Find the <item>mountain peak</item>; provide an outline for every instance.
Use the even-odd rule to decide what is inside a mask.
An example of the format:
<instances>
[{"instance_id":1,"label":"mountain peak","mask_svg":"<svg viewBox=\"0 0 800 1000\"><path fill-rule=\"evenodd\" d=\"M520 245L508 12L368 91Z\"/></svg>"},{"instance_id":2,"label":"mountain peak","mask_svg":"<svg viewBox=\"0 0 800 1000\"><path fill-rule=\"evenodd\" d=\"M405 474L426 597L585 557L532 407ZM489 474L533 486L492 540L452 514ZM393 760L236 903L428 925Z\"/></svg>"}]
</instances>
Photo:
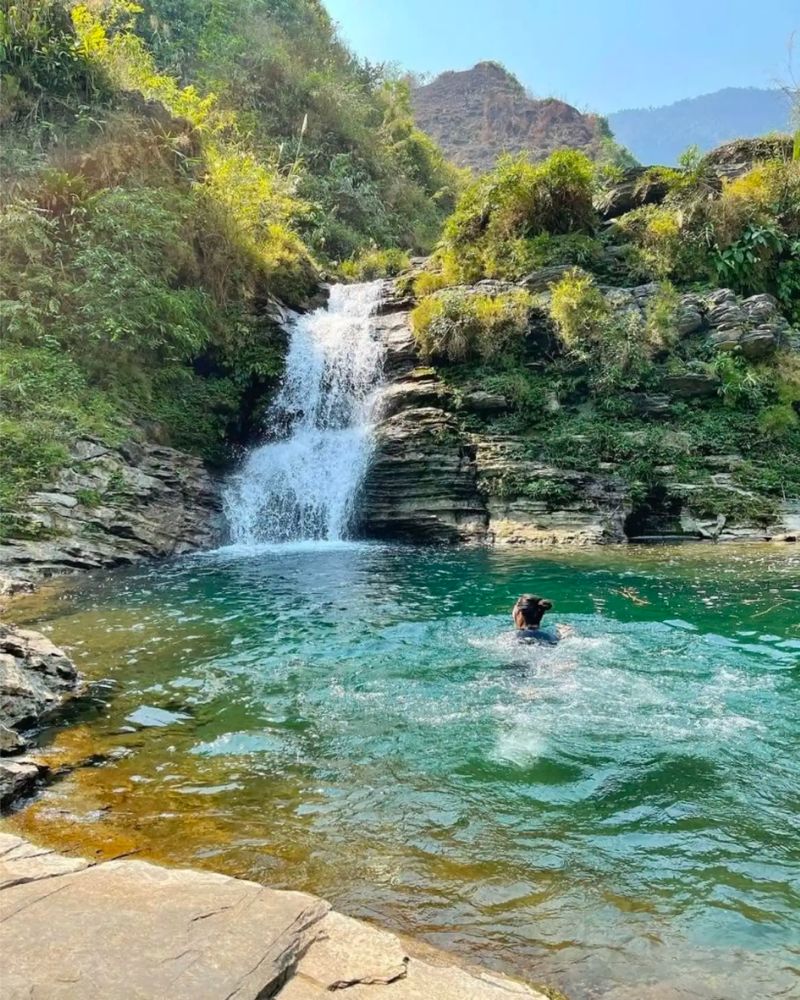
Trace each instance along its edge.
<instances>
[{"instance_id":1,"label":"mountain peak","mask_svg":"<svg viewBox=\"0 0 800 1000\"><path fill-rule=\"evenodd\" d=\"M455 163L483 172L491 169L501 154L526 152L535 160L541 160L558 148L580 148L592 156L600 152L605 132L598 116L583 114L569 104L554 98L538 100L528 96L519 80L499 62L484 61L467 70L445 72L426 85L415 89L412 95L416 117L420 127L434 138Z\"/></svg>"}]
</instances>

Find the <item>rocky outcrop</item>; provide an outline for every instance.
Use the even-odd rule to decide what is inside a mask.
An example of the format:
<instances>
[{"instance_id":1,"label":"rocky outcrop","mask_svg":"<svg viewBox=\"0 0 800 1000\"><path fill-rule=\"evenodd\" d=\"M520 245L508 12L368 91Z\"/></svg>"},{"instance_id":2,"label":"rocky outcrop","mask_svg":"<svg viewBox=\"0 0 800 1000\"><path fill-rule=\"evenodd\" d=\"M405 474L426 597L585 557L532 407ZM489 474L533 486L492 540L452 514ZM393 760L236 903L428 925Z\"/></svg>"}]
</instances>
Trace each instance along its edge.
<instances>
[{"instance_id":1,"label":"rocky outcrop","mask_svg":"<svg viewBox=\"0 0 800 1000\"><path fill-rule=\"evenodd\" d=\"M670 188L663 172L643 167L634 167L626 170L618 181L607 186L595 199L595 207L603 220L611 220L642 206L649 204L658 204L664 199Z\"/></svg>"},{"instance_id":2,"label":"rocky outcrop","mask_svg":"<svg viewBox=\"0 0 800 1000\"><path fill-rule=\"evenodd\" d=\"M431 542L452 542L483 539L486 527L486 511L477 491L474 446L462 432L458 422L449 410L453 404L452 392L439 380L432 369L419 367L419 361L406 313L396 312L379 318L377 322L387 348L385 368L390 383L384 395L382 417L376 430L374 454L362 494L362 530L368 535Z\"/></svg>"},{"instance_id":3,"label":"rocky outcrop","mask_svg":"<svg viewBox=\"0 0 800 1000\"><path fill-rule=\"evenodd\" d=\"M389 380L377 429L373 456L362 494L362 529L366 535L433 543L476 543L513 544L588 543L622 539L625 516L621 485L609 477L593 477L544 465L528 455L522 442L490 432L465 431L464 416L498 417L508 410L509 404L503 395L477 390L457 396L430 368L421 367L406 313L396 312L377 320L387 348L386 368Z\"/></svg>"},{"instance_id":4,"label":"rocky outcrop","mask_svg":"<svg viewBox=\"0 0 800 1000\"><path fill-rule=\"evenodd\" d=\"M213 545L218 537L220 505L218 485L200 459L167 447L132 442L115 448L85 437L73 444L69 464L48 489L31 494L17 507L7 533L9 539L0 546L0 575L20 582L58 573L124 565L146 559L175 555Z\"/></svg>"},{"instance_id":5,"label":"rocky outcrop","mask_svg":"<svg viewBox=\"0 0 800 1000\"><path fill-rule=\"evenodd\" d=\"M601 464L585 472L544 461L534 440L504 432L502 420L512 408L505 396L476 385L455 392L418 355L406 312L396 306L377 321L386 346L387 386L372 459L362 493L362 529L367 535L425 542L511 544L590 544L666 535L700 538L798 538L798 507L791 500L765 504L763 499L736 486L726 462L744 461L738 456L710 455L695 460L703 483L681 483L675 472L691 444L687 435L665 429L661 444L668 463L656 469L663 481L658 493L633 502L618 463ZM743 300L727 289L681 295L672 332L676 340L695 339L690 354L737 349L747 357L762 357L782 347L797 348L796 336L770 295L757 295ZM718 396L722 382L711 366L699 362L678 364L663 365L656 391L628 393L626 398L639 415L654 421L668 420L673 404ZM602 288L613 314L646 323L650 303L659 286L651 284L630 288ZM538 291L538 307L530 336L547 353L549 290L560 269L545 268L520 282ZM734 520L713 511L733 507L743 512ZM498 283L483 282L475 290L500 289ZM575 438L576 453L586 444Z\"/></svg>"},{"instance_id":6,"label":"rocky outcrop","mask_svg":"<svg viewBox=\"0 0 800 1000\"><path fill-rule=\"evenodd\" d=\"M793 137L788 134L774 134L751 138L737 139L716 147L703 158L703 163L720 178L733 179L743 175L753 168L757 163L772 159L780 159L791 160L793 153Z\"/></svg>"},{"instance_id":7,"label":"rocky outcrop","mask_svg":"<svg viewBox=\"0 0 800 1000\"><path fill-rule=\"evenodd\" d=\"M79 677L76 667L64 652L39 633L0 624L0 807L6 806L32 788L42 774L42 767L34 761L10 757L27 749L30 730L53 712L79 688Z\"/></svg>"},{"instance_id":8,"label":"rocky outcrop","mask_svg":"<svg viewBox=\"0 0 800 1000\"><path fill-rule=\"evenodd\" d=\"M394 1000L543 1000L543 994L519 982L485 970L458 965L449 955L402 941L393 935L334 912L326 901L305 893L273 890L255 883L208 872L169 869L136 860L112 860L101 863L59 855L13 836L0 833L0 949L4 957L2 995L8 1000L37 996L79 1000L98 1000L227 998L231 1000L314 1000L344 989L353 1000L363 1000L384 987Z\"/></svg>"},{"instance_id":9,"label":"rocky outcrop","mask_svg":"<svg viewBox=\"0 0 800 1000\"><path fill-rule=\"evenodd\" d=\"M433 137L454 163L481 172L489 171L502 153L527 152L534 160L543 159L556 149L581 149L592 155L599 153L604 144L604 128L598 116L582 113L565 102L551 98L540 100L530 97L516 78L496 62L483 62L466 71L443 73L430 83L412 90L412 101L418 126Z\"/></svg>"}]
</instances>

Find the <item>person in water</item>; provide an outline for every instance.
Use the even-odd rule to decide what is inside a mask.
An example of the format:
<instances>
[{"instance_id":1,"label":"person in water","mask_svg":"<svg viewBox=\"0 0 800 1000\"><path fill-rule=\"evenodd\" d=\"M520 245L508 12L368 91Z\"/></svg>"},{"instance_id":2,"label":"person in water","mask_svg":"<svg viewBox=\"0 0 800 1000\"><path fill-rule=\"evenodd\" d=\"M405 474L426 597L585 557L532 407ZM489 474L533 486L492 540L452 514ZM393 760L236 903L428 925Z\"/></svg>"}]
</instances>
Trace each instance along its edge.
<instances>
[{"instance_id":1,"label":"person in water","mask_svg":"<svg viewBox=\"0 0 800 1000\"><path fill-rule=\"evenodd\" d=\"M522 640L530 640L555 646L563 636L561 630L558 626L554 631L542 629L541 624L545 613L551 609L553 605L551 601L532 594L524 594L518 598L512 610L512 615L518 638Z\"/></svg>"}]
</instances>

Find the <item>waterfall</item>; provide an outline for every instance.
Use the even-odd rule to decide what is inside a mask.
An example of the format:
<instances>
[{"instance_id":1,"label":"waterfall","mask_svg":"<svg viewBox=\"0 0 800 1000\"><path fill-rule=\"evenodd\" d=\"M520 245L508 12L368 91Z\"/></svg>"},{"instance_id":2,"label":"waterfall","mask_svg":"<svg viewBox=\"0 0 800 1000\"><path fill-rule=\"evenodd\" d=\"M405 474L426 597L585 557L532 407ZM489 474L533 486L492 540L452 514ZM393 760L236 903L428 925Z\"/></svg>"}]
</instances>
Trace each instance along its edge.
<instances>
[{"instance_id":1,"label":"waterfall","mask_svg":"<svg viewBox=\"0 0 800 1000\"><path fill-rule=\"evenodd\" d=\"M292 323L284 381L267 415L267 426L280 429L281 437L253 449L229 482L222 499L234 544L310 540L339 540L346 537L353 519L355 499L370 456L371 429L382 371L384 348L376 336L373 319L381 289L380 281L332 288L328 306L298 318Z\"/></svg>"}]
</instances>

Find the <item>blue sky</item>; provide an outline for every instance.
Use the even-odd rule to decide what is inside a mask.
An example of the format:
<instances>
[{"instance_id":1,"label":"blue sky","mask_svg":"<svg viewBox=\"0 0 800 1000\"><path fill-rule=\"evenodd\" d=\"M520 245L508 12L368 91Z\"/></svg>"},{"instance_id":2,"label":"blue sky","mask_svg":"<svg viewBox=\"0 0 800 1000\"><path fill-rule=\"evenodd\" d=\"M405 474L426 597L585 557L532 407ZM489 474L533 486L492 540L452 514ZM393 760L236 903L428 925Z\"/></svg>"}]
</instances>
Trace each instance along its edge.
<instances>
[{"instance_id":1,"label":"blue sky","mask_svg":"<svg viewBox=\"0 0 800 1000\"><path fill-rule=\"evenodd\" d=\"M579 107L606 113L629 107L658 105L732 86L773 86L787 75L787 47L792 31L798 32L794 68L800 77L800 0L523 0L325 0L346 41L360 55L375 61L390 61L417 72L439 72L445 69L463 69L487 58L505 63L535 95L560 97Z\"/></svg>"}]
</instances>

